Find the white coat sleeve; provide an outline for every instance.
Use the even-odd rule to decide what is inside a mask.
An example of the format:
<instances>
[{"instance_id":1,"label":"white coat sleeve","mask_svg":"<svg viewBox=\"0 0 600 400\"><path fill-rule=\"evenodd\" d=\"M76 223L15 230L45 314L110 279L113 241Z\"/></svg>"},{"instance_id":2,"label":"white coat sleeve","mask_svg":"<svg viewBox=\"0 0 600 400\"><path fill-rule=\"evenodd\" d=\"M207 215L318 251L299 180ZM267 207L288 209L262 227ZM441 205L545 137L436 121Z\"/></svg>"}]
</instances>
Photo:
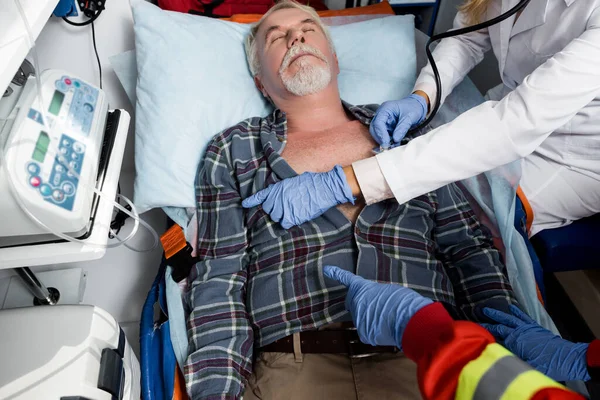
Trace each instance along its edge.
<instances>
[{"instance_id":1,"label":"white coat sleeve","mask_svg":"<svg viewBox=\"0 0 600 400\"><path fill-rule=\"evenodd\" d=\"M377 160L385 179L396 199L401 203L450 183L470 177L529 155L554 131L568 122L583 108L600 94L600 9L596 9L588 20L585 32L526 77L523 83L499 102L486 102L464 113L453 121L411 141L407 145L379 154Z\"/></svg>"},{"instance_id":2,"label":"white coat sleeve","mask_svg":"<svg viewBox=\"0 0 600 400\"><path fill-rule=\"evenodd\" d=\"M439 72L442 85L442 92L441 103L464 78L483 58L485 54L491 47L491 42L487 28L485 29L454 37L443 39L434 50L432 54L437 66ZM428 62L419 75L415 84L414 90L422 90L430 97L430 110L434 105L437 89L435 84L435 80L431 64ZM454 30L466 27L465 18L464 13L458 12L454 20L453 27Z\"/></svg>"}]
</instances>

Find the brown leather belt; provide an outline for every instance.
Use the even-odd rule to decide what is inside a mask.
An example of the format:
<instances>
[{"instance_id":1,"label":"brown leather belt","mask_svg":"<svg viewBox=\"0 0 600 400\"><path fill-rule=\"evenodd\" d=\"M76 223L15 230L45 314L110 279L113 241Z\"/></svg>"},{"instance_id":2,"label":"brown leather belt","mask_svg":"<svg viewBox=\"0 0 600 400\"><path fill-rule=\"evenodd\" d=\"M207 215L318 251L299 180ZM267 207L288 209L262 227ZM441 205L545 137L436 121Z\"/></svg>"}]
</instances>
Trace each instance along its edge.
<instances>
[{"instance_id":1,"label":"brown leather belt","mask_svg":"<svg viewBox=\"0 0 600 400\"><path fill-rule=\"evenodd\" d=\"M347 354L352 358L360 358L367 357L382 353L394 353L399 351L396 347L390 346L372 346L361 342L355 329L349 329L347 330L330 330L306 331L300 333L300 341L301 353L306 354L314 353L325 354ZM259 351L266 352L294 353L293 336L290 335L275 342L260 348Z\"/></svg>"}]
</instances>

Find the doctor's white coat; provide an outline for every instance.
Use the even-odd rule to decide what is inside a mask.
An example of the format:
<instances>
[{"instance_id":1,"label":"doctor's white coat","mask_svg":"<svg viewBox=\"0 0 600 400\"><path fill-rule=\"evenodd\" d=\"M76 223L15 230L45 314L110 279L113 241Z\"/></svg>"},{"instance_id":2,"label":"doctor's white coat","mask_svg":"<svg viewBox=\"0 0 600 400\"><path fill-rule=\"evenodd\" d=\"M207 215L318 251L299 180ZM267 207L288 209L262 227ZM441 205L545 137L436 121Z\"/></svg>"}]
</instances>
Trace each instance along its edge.
<instances>
[{"instance_id":1,"label":"doctor's white coat","mask_svg":"<svg viewBox=\"0 0 600 400\"><path fill-rule=\"evenodd\" d=\"M532 0L515 21L515 16L487 29L461 36L442 40L433 53L440 72L442 84L442 101L491 48L498 61L501 78L509 93L498 101L489 101L464 113L452 122L413 140L408 144L383 153L374 158L357 162L353 166L367 204L390 197L390 190L400 203L449 183L467 178L524 157L521 185L534 210L535 217L532 234L544 229L565 225L574 220L600 212L600 0ZM415 88L426 92L433 102L436 90L433 74L429 65L419 75ZM518 0L493 0L485 16L486 21L505 12L517 4ZM454 21L454 29L466 26L460 12Z\"/></svg>"}]
</instances>

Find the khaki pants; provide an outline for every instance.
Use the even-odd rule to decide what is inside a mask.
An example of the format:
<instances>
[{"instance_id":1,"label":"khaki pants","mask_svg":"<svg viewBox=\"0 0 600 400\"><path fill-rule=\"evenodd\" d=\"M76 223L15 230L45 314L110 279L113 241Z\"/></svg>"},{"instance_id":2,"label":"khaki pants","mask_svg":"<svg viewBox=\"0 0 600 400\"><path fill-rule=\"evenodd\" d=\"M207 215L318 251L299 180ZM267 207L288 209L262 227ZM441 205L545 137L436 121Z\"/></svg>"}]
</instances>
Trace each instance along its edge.
<instances>
[{"instance_id":1,"label":"khaki pants","mask_svg":"<svg viewBox=\"0 0 600 400\"><path fill-rule=\"evenodd\" d=\"M421 399L418 386L416 364L400 353L386 353L364 358L352 358L344 354L308 354L278 353L260 353L254 365L254 373L250 378L244 394L244 400L343 400Z\"/></svg>"}]
</instances>

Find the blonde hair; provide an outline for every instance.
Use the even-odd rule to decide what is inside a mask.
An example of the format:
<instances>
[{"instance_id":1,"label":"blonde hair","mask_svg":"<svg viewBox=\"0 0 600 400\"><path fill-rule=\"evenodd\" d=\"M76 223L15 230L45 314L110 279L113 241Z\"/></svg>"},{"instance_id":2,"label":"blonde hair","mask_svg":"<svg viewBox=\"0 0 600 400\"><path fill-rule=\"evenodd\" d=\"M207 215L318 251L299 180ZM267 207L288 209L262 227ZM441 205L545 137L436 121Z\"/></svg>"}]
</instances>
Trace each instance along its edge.
<instances>
[{"instance_id":1,"label":"blonde hair","mask_svg":"<svg viewBox=\"0 0 600 400\"><path fill-rule=\"evenodd\" d=\"M310 16L320 28L326 37L332 51L334 51L333 42L326 26L322 22L315 9L309 6L303 5L293 0L283 0L277 3L264 14L259 21L252 26L250 31L245 40L245 50L251 74L254 77L260 73L260 63L258 55L258 48L256 40L256 35L265 19L269 17L273 13L279 10L286 9L299 9L310 15Z\"/></svg>"},{"instance_id":2,"label":"blonde hair","mask_svg":"<svg viewBox=\"0 0 600 400\"><path fill-rule=\"evenodd\" d=\"M459 11L465 15L467 25L473 25L482 22L482 18L492 0L467 0L459 7Z\"/></svg>"}]
</instances>

